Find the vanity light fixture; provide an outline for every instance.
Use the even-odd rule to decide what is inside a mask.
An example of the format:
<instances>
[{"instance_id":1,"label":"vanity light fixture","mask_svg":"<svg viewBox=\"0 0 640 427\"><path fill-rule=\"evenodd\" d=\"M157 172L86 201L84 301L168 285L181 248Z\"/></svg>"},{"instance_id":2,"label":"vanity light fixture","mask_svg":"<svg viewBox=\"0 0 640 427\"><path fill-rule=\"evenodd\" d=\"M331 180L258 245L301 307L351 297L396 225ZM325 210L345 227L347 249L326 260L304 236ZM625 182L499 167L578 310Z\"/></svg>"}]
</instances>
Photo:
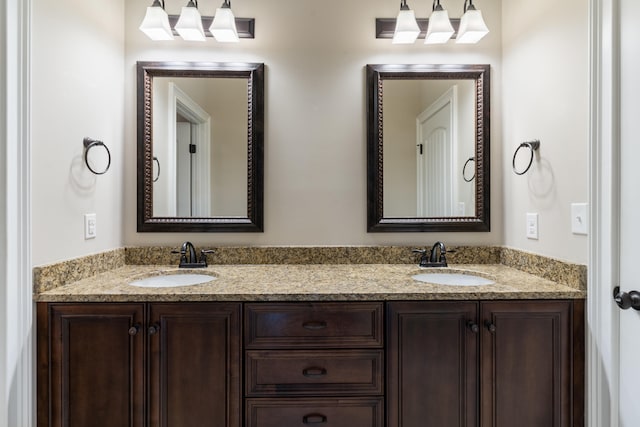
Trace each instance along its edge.
<instances>
[{"instance_id":1,"label":"vanity light fixture","mask_svg":"<svg viewBox=\"0 0 640 427\"><path fill-rule=\"evenodd\" d=\"M401 6L396 20L396 24L392 41L393 44L409 44L414 43L420 33L420 29L416 20L414 11L409 8L405 0L401 0Z\"/></svg>"},{"instance_id":2,"label":"vanity light fixture","mask_svg":"<svg viewBox=\"0 0 640 427\"><path fill-rule=\"evenodd\" d=\"M214 38L219 42L238 42L239 38L236 26L235 18L231 8L229 0L225 0L219 9L217 7L213 21L209 29Z\"/></svg>"},{"instance_id":3,"label":"vanity light fixture","mask_svg":"<svg viewBox=\"0 0 640 427\"><path fill-rule=\"evenodd\" d=\"M175 28L176 30L183 39L189 41L205 41L206 39L203 28L202 19L197 7L197 0L189 0L188 4L182 8L181 13Z\"/></svg>"},{"instance_id":4,"label":"vanity light fixture","mask_svg":"<svg viewBox=\"0 0 640 427\"><path fill-rule=\"evenodd\" d=\"M440 4L440 0L434 0L433 4L431 17L429 19L427 31L424 44L442 44L447 42L455 32L449 18L448 13Z\"/></svg>"},{"instance_id":5,"label":"vanity light fixture","mask_svg":"<svg viewBox=\"0 0 640 427\"><path fill-rule=\"evenodd\" d=\"M476 43L486 35L489 31L482 17L481 11L476 9L473 4L473 0L465 0L464 7L464 13L461 19L458 34L456 39L456 43L466 44L472 44Z\"/></svg>"},{"instance_id":6,"label":"vanity light fixture","mask_svg":"<svg viewBox=\"0 0 640 427\"><path fill-rule=\"evenodd\" d=\"M445 43L451 38L456 39L456 43L465 44L476 43L484 37L489 31L483 19L480 11L475 8L472 0L464 0L464 13L462 18L449 18L448 13L440 4L440 0L433 0L432 15L428 18L416 18L413 12L408 7L405 0L401 0L401 9L397 18L376 18L376 38L385 39L393 39L393 43L413 43L416 38L425 38L425 44L440 44ZM404 19L404 12L413 19L409 22L417 24L419 32L417 37L407 37L401 42L400 29L407 27L400 22ZM411 27L414 32L416 27Z\"/></svg>"},{"instance_id":7,"label":"vanity light fixture","mask_svg":"<svg viewBox=\"0 0 640 427\"><path fill-rule=\"evenodd\" d=\"M165 0L153 0L152 6L148 7L145 17L139 29L153 40L173 40L175 35L180 35L184 40L195 41L203 41L208 37L213 37L219 42L238 42L240 38L255 38L255 18L236 18L231 10L230 0L223 0L223 4L216 11L215 16L201 16L198 10L198 0L189 0L187 5L183 7L180 15L168 15L165 11Z\"/></svg>"},{"instance_id":8,"label":"vanity light fixture","mask_svg":"<svg viewBox=\"0 0 640 427\"><path fill-rule=\"evenodd\" d=\"M169 22L168 16L165 10L164 1L154 0L152 5L148 7L145 17L139 28L144 33L153 40L173 40L174 38Z\"/></svg>"}]
</instances>

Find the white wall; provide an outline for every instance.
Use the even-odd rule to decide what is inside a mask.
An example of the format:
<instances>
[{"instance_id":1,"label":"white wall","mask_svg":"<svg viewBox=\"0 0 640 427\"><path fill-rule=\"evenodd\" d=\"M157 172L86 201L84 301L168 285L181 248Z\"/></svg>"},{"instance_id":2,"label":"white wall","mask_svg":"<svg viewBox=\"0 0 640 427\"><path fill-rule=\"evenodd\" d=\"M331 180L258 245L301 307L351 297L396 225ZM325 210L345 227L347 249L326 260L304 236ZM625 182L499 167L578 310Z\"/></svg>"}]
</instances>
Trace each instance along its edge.
<instances>
[{"instance_id":1,"label":"white wall","mask_svg":"<svg viewBox=\"0 0 640 427\"><path fill-rule=\"evenodd\" d=\"M33 264L39 265L102 251L122 246L123 162L125 154L133 157L124 141L124 0L104 2L93 0L32 0L32 67L31 72L32 94L32 134ZM110 170L104 175L97 177L88 172L82 161L84 136L104 141L111 151L112 161ZM83 233L84 213L97 213L97 238L85 241ZM128 1L143 6L145 1Z\"/></svg>"},{"instance_id":2,"label":"white wall","mask_svg":"<svg viewBox=\"0 0 640 427\"><path fill-rule=\"evenodd\" d=\"M198 244L233 245L341 245L386 244L427 245L439 239L451 244L502 244L501 151L500 135L501 123L501 11L500 0L476 0L476 6L482 10L492 32L479 44L474 46L465 45L425 46L421 42L408 46L391 45L390 40L375 39L375 17L396 17L399 3L387 0L330 0L318 2L244 0L232 3L236 16L256 18L256 38L225 45L209 40L204 43L189 43L178 40L154 43L138 30L149 2L138 0L126 1L126 104L125 127L126 146L124 180L131 185L125 186L125 245L177 244L188 238ZM197 233L136 233L136 226L136 95L135 62L152 60L193 61L233 61L262 62L266 63L265 146L265 233ZM365 65L369 63L488 63L492 65L491 143L492 147L492 231L487 233L366 233L366 166ZM427 17L431 8L431 1L410 1L418 17ZM462 1L443 0L442 4L455 18L461 15ZM166 7L169 14L179 14L183 1L167 0ZM212 16L217 3L201 2L201 13Z\"/></svg>"},{"instance_id":3,"label":"white wall","mask_svg":"<svg viewBox=\"0 0 640 427\"><path fill-rule=\"evenodd\" d=\"M552 0L511 0L502 2L503 30L503 64L502 87L504 155L502 161L504 180L504 243L509 246L586 264L588 255L588 241L586 236L573 235L571 231L570 202L588 202L588 99L589 87L588 56L588 2L581 0L556 1ZM522 176L516 176L511 169L512 156L519 143L533 139L541 139L539 154L530 172ZM539 241L527 239L525 234L526 212L539 213Z\"/></svg>"}]
</instances>

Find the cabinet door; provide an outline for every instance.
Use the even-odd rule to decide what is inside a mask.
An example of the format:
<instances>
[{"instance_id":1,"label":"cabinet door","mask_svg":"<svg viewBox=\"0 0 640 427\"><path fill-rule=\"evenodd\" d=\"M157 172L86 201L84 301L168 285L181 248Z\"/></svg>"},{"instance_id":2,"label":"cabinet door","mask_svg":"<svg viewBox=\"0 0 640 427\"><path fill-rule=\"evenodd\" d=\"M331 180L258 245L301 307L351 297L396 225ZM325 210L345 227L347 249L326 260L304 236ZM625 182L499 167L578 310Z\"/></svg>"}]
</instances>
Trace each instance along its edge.
<instances>
[{"instance_id":1,"label":"cabinet door","mask_svg":"<svg viewBox=\"0 0 640 427\"><path fill-rule=\"evenodd\" d=\"M144 309L143 304L39 304L38 309L39 396L38 426L74 426L109 427L116 426L143 427L144 418L143 361L144 339L141 331Z\"/></svg>"},{"instance_id":2,"label":"cabinet door","mask_svg":"<svg viewBox=\"0 0 640 427\"><path fill-rule=\"evenodd\" d=\"M477 412L478 366L477 362L478 346L477 304L472 302L396 302L388 304L387 398L387 427L470 427L477 425Z\"/></svg>"},{"instance_id":3,"label":"cabinet door","mask_svg":"<svg viewBox=\"0 0 640 427\"><path fill-rule=\"evenodd\" d=\"M571 303L567 301L506 301L481 303L482 332L481 357L481 380L482 386L481 427L569 427L571 420L571 393L572 385L571 368L570 319Z\"/></svg>"},{"instance_id":4,"label":"cabinet door","mask_svg":"<svg viewBox=\"0 0 640 427\"><path fill-rule=\"evenodd\" d=\"M239 427L241 402L240 387L240 303L155 303L149 305L149 390L150 426L161 427Z\"/></svg>"}]
</instances>

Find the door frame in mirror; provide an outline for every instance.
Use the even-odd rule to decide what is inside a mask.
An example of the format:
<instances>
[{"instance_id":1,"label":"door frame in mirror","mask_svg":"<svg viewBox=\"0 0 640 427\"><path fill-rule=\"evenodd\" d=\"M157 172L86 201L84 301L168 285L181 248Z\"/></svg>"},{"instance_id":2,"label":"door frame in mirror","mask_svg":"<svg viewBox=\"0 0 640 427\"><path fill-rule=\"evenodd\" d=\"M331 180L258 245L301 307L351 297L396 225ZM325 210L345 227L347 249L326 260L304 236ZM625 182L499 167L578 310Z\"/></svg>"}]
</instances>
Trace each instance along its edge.
<instances>
[{"instance_id":1,"label":"door frame in mirror","mask_svg":"<svg viewBox=\"0 0 640 427\"><path fill-rule=\"evenodd\" d=\"M263 178L264 172L264 63L218 63L196 62L137 62L137 232L263 232L264 188ZM247 216L203 217L153 217L153 146L152 123L153 77L239 78L247 78Z\"/></svg>"},{"instance_id":2,"label":"door frame in mirror","mask_svg":"<svg viewBox=\"0 0 640 427\"><path fill-rule=\"evenodd\" d=\"M437 232L452 231L469 232L490 231L490 69L490 65L482 64L440 65L426 64L367 64L366 69L367 139L367 232ZM476 142L475 159L476 186L475 191L475 216L465 217L384 217L383 190L383 81L392 80L450 80L471 79L475 80L476 101L475 110L476 114L475 127Z\"/></svg>"}]
</instances>

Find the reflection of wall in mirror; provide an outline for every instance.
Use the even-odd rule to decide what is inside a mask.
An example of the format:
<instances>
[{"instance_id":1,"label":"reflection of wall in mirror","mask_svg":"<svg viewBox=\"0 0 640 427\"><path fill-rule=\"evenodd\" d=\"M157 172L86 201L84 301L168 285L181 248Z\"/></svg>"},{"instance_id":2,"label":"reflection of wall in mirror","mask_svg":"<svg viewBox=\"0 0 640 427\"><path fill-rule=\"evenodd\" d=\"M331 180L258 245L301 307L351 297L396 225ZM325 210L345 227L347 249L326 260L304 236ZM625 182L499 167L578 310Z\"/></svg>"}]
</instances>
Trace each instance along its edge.
<instances>
[{"instance_id":1,"label":"reflection of wall in mirror","mask_svg":"<svg viewBox=\"0 0 640 427\"><path fill-rule=\"evenodd\" d=\"M169 162L168 150L167 123L158 112L167 111L168 93L168 82L172 82L211 115L211 179L212 199L210 216L247 216L247 80L239 78L194 78L154 77L153 86L153 153L164 163ZM158 181L154 183L153 194L154 216L174 216L175 208L171 207L167 196L170 192L167 174L163 174Z\"/></svg>"},{"instance_id":2,"label":"reflection of wall in mirror","mask_svg":"<svg viewBox=\"0 0 640 427\"><path fill-rule=\"evenodd\" d=\"M383 81L383 153L384 217L415 217L417 210L417 175L416 158L417 152L416 117L425 110L453 85L458 85L458 113L457 146L454 152L453 173L454 205L458 207L464 206L464 212L458 210L454 215L475 216L475 180L469 183L465 182L462 175L462 168L468 157L475 157L475 82L471 80L390 80Z\"/></svg>"}]
</instances>

